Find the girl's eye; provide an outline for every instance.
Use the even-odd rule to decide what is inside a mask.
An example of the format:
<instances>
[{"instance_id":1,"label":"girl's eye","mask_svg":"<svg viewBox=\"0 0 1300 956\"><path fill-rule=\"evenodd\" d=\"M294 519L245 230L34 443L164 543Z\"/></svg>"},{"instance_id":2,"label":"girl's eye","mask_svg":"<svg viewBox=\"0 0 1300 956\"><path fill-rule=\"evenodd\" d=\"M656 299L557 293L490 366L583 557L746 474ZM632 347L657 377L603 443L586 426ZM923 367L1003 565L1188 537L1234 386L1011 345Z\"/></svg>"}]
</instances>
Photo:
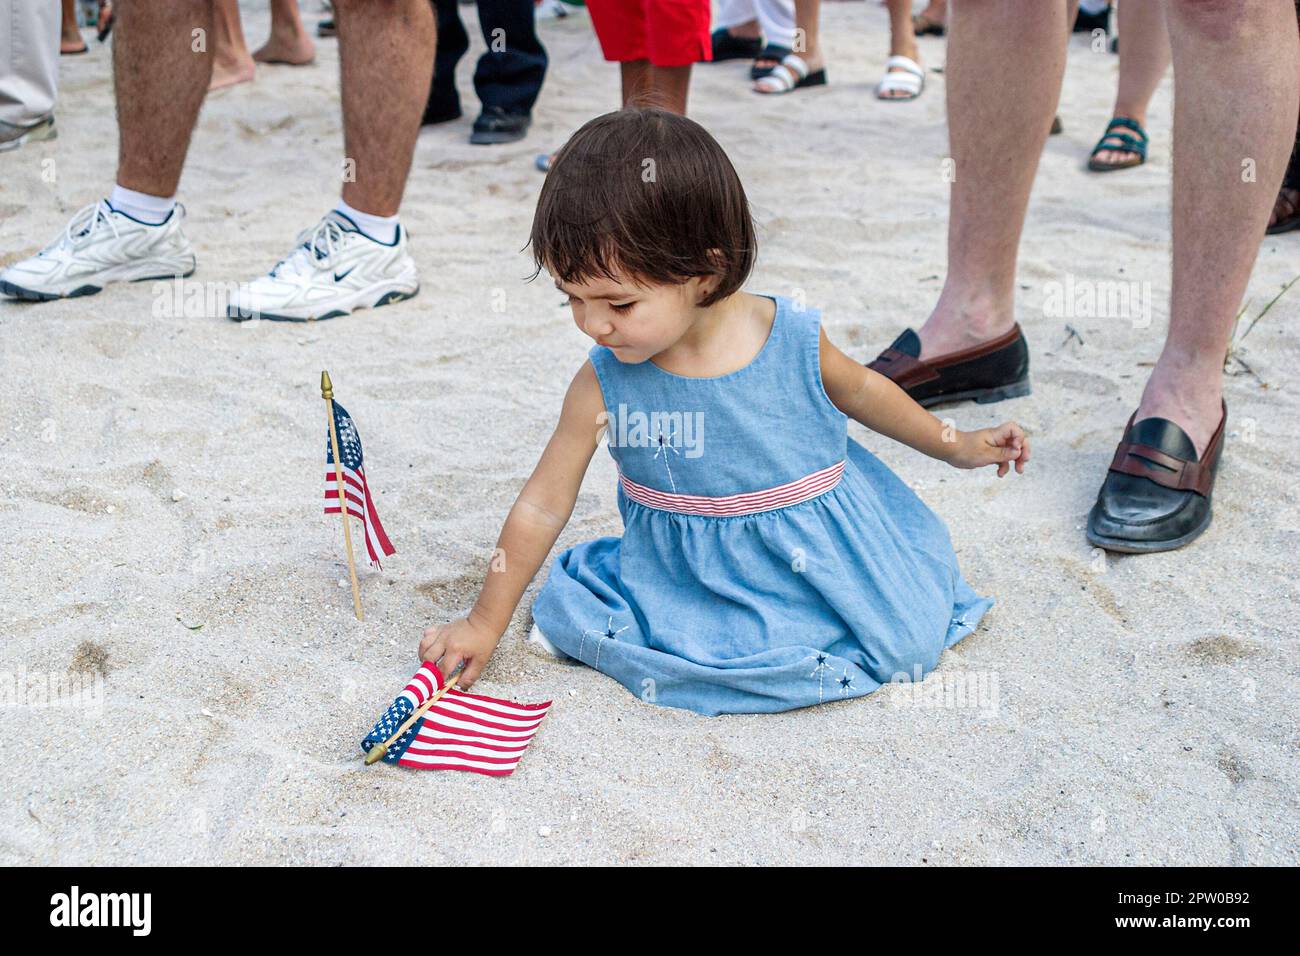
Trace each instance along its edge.
<instances>
[{"instance_id":1,"label":"girl's eye","mask_svg":"<svg viewBox=\"0 0 1300 956\"><path fill-rule=\"evenodd\" d=\"M611 307L617 312L622 313L626 313L631 310L635 303L634 301L622 304L612 304Z\"/></svg>"}]
</instances>

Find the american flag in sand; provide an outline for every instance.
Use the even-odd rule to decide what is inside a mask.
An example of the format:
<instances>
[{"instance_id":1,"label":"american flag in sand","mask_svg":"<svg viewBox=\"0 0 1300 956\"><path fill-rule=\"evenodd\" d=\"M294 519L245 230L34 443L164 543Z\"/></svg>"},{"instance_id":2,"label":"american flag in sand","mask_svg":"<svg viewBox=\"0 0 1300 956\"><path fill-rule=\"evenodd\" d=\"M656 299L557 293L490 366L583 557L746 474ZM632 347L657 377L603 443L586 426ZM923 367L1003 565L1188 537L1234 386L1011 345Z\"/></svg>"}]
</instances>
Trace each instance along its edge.
<instances>
[{"instance_id":1,"label":"american flag in sand","mask_svg":"<svg viewBox=\"0 0 1300 956\"><path fill-rule=\"evenodd\" d=\"M551 706L551 700L538 704L522 704L463 692L454 688L446 693L388 749L383 761L419 769L440 770L464 770L487 775L504 776L512 773ZM433 663L425 662L361 744L363 752L386 741L442 684L441 674Z\"/></svg>"},{"instance_id":2,"label":"american flag in sand","mask_svg":"<svg viewBox=\"0 0 1300 956\"><path fill-rule=\"evenodd\" d=\"M380 553L386 556L396 553L381 524L370 493L364 472L362 446L356 427L346 410L335 400L333 407L349 515L363 521L365 543L370 563L380 566ZM326 443L325 514L336 514L340 512L338 501L338 489L332 445L327 429Z\"/></svg>"}]
</instances>

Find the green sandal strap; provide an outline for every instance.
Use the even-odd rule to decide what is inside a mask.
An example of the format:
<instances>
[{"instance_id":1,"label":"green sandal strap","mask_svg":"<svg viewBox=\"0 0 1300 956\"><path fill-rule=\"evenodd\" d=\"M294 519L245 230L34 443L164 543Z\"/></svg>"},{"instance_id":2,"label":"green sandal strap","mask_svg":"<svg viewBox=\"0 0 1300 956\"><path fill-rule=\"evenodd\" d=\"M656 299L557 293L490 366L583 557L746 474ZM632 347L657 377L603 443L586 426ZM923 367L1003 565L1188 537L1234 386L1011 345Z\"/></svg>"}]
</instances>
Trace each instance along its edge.
<instances>
[{"instance_id":1,"label":"green sandal strap","mask_svg":"<svg viewBox=\"0 0 1300 956\"><path fill-rule=\"evenodd\" d=\"M1148 136L1140 124L1130 118L1117 116L1112 119L1106 131L1090 155L1095 156L1102 151L1128 152L1139 156L1142 160L1146 159ZM1126 132L1119 132L1118 129L1126 129L1137 133L1136 137Z\"/></svg>"},{"instance_id":2,"label":"green sandal strap","mask_svg":"<svg viewBox=\"0 0 1300 956\"><path fill-rule=\"evenodd\" d=\"M1146 155L1146 144L1127 134L1112 133L1104 135L1090 155L1094 156L1103 151L1127 152L1135 154L1144 159Z\"/></svg>"},{"instance_id":3,"label":"green sandal strap","mask_svg":"<svg viewBox=\"0 0 1300 956\"><path fill-rule=\"evenodd\" d=\"M1148 135L1140 123L1128 117L1114 116L1107 127L1107 133L1116 127L1120 127L1133 131L1144 142L1148 141Z\"/></svg>"}]
</instances>

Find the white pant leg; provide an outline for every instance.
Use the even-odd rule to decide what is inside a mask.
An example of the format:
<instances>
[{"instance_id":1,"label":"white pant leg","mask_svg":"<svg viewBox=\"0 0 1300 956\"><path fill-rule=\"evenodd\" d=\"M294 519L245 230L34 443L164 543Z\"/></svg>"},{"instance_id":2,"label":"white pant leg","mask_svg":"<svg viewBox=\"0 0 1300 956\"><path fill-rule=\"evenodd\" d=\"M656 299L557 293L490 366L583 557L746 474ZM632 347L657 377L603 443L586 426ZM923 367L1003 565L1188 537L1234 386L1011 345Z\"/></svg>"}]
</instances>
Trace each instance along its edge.
<instances>
[{"instance_id":1,"label":"white pant leg","mask_svg":"<svg viewBox=\"0 0 1300 956\"><path fill-rule=\"evenodd\" d=\"M729 28L755 19L756 13L755 8L756 0L718 0L717 13L713 21L715 28Z\"/></svg>"},{"instance_id":2,"label":"white pant leg","mask_svg":"<svg viewBox=\"0 0 1300 956\"><path fill-rule=\"evenodd\" d=\"M56 96L61 22L61 4L56 0L0 0L0 121L19 126L34 125L53 110Z\"/></svg>"},{"instance_id":3,"label":"white pant leg","mask_svg":"<svg viewBox=\"0 0 1300 956\"><path fill-rule=\"evenodd\" d=\"M793 0L755 0L757 14L766 43L780 45L788 48L792 47L795 27L795 14Z\"/></svg>"}]
</instances>

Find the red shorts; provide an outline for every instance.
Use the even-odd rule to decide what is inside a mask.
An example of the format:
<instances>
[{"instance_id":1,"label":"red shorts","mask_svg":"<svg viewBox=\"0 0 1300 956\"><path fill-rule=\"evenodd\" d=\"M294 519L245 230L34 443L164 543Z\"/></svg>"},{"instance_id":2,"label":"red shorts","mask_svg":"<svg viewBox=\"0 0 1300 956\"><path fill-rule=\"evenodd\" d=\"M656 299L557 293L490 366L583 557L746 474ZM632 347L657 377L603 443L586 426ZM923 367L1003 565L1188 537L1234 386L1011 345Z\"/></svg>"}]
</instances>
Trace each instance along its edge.
<instances>
[{"instance_id":1,"label":"red shorts","mask_svg":"<svg viewBox=\"0 0 1300 956\"><path fill-rule=\"evenodd\" d=\"M711 59L710 18L710 0L587 0L586 5L606 60L619 62L649 60L654 66L677 67Z\"/></svg>"}]
</instances>

